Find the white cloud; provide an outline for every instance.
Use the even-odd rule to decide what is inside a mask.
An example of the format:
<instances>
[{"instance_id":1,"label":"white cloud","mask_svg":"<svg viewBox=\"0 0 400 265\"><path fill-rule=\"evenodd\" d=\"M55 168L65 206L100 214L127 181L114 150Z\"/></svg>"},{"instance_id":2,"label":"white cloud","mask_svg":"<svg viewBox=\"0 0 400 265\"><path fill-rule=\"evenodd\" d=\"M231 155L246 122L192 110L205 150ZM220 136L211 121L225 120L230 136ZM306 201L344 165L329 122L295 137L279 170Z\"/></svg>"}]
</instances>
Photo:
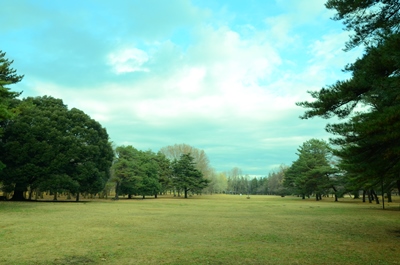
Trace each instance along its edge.
<instances>
[{"instance_id":1,"label":"white cloud","mask_svg":"<svg viewBox=\"0 0 400 265\"><path fill-rule=\"evenodd\" d=\"M312 58L308 61L309 65L307 69L307 75L315 80L329 80L329 82L334 82L340 78L343 78L343 73L337 70L343 69L346 65L355 61L357 57L361 56L362 52L362 48L357 48L347 52L343 52L344 44L349 38L349 32L341 32L339 33L333 33L324 35L319 39L313 42L309 47L309 53ZM335 69L334 73L329 69Z\"/></svg>"},{"instance_id":2,"label":"white cloud","mask_svg":"<svg viewBox=\"0 0 400 265\"><path fill-rule=\"evenodd\" d=\"M181 92L186 93L195 93L200 92L206 72L206 71L205 67L190 67L189 69L185 69L182 71L182 75L179 81L178 80L177 87L179 88Z\"/></svg>"},{"instance_id":3,"label":"white cloud","mask_svg":"<svg viewBox=\"0 0 400 265\"><path fill-rule=\"evenodd\" d=\"M296 34L291 34L292 29L295 25L295 17L288 15L283 15L279 16L265 18L267 19L265 21L268 26L268 30L266 32L270 40L273 40L274 45L278 47L283 47L292 45L298 37Z\"/></svg>"},{"instance_id":4,"label":"white cloud","mask_svg":"<svg viewBox=\"0 0 400 265\"><path fill-rule=\"evenodd\" d=\"M116 81L112 83L106 83L96 88L96 92L81 87L79 97L72 91L60 85L42 83L36 86L41 89L41 94L50 94L64 98L66 102L71 102L75 106L89 113L101 121L112 121L112 119L125 119L131 122L146 123L159 127L166 128L172 124L183 123L193 120L216 124L230 128L238 124L244 127L253 128L258 124L278 120L298 110L294 104L299 98L299 93L304 93L307 87L303 85L299 76L285 74L279 78L282 73L278 70L282 63L278 50L274 49L266 39L258 38L253 40L243 39L238 33L227 27L215 28L208 26L199 29L196 42L186 52L180 51L180 59L170 66L168 76L148 75L147 77L123 83ZM109 62L117 73L146 70L152 73L151 62L157 61L159 57L165 56L154 49L164 49L163 43L149 47L153 49L151 58L146 51L135 48L119 49L109 54Z\"/></svg>"},{"instance_id":5,"label":"white cloud","mask_svg":"<svg viewBox=\"0 0 400 265\"><path fill-rule=\"evenodd\" d=\"M32 59L32 63L26 67L26 91L62 98L68 106L79 108L103 124L116 144L132 144L138 148L157 148L167 145L184 142L202 148L207 148L217 163L217 171L229 166L244 167L244 174L252 170L258 174L264 169L267 174L268 164L275 165L287 161L288 155L294 156L297 146L309 138L324 135L324 121L302 121L297 118L304 110L295 106L295 102L309 100L308 90L317 90L341 77L340 68L353 58L341 50L347 38L347 34L329 30L323 35L314 35L315 25L324 24L322 18L327 19L322 0L287 0L278 2L278 6L272 1L268 4L285 13L265 11L258 21L246 18L254 13L235 15L243 10L230 10L226 13L220 12L217 19L208 15L216 12L194 7L190 1L158 1L161 5L154 10L154 2L141 5L139 10L131 3L118 3L110 5L106 0L95 6L102 9L101 13L91 12L92 16L78 20L84 30L72 30L67 38L63 34L55 35L42 29L43 38L29 38L30 34L23 34L28 40L18 39L19 46L33 43L35 54L44 54L52 58L44 62L42 56ZM47 43L46 35L55 40L54 49L47 55L40 44ZM53 30L75 28L72 24L62 27L60 19L54 21ZM80 49L97 43L96 49ZM74 45L76 49L64 49L65 42L67 47ZM29 47L23 47L29 59ZM9 42L8 47L16 47L15 43ZM13 36L8 35L3 39L10 40ZM107 32L107 40L102 39ZM85 42L84 36L90 36ZM320 32L326 28L319 27Z\"/></svg>"},{"instance_id":6,"label":"white cloud","mask_svg":"<svg viewBox=\"0 0 400 265\"><path fill-rule=\"evenodd\" d=\"M131 72L142 71L148 71L148 69L142 66L150 59L148 55L145 51L135 48L127 48L125 49L121 49L111 53L108 56L108 62L112 67L115 73L119 74Z\"/></svg>"}]
</instances>

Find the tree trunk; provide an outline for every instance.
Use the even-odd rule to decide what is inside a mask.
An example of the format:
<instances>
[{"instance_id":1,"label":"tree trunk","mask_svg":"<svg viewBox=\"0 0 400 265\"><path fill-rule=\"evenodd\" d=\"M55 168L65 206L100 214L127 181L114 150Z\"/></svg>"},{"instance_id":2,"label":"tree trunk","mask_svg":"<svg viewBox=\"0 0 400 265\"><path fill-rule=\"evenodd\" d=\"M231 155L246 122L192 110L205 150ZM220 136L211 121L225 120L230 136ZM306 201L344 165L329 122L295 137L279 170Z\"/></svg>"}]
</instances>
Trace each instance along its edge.
<instances>
[{"instance_id":1,"label":"tree trunk","mask_svg":"<svg viewBox=\"0 0 400 265\"><path fill-rule=\"evenodd\" d=\"M22 201L26 200L24 196L24 193L26 192L22 191L14 191L12 198L9 200L14 201Z\"/></svg>"},{"instance_id":2,"label":"tree trunk","mask_svg":"<svg viewBox=\"0 0 400 265\"><path fill-rule=\"evenodd\" d=\"M333 185L332 188L334 191L335 202L337 202L338 201L337 190Z\"/></svg>"},{"instance_id":3,"label":"tree trunk","mask_svg":"<svg viewBox=\"0 0 400 265\"><path fill-rule=\"evenodd\" d=\"M54 192L54 194L53 201L57 201L57 192Z\"/></svg>"},{"instance_id":4,"label":"tree trunk","mask_svg":"<svg viewBox=\"0 0 400 265\"><path fill-rule=\"evenodd\" d=\"M392 196L390 188L387 193L387 196L388 202L392 202Z\"/></svg>"},{"instance_id":5,"label":"tree trunk","mask_svg":"<svg viewBox=\"0 0 400 265\"><path fill-rule=\"evenodd\" d=\"M400 194L400 179L396 181L398 191Z\"/></svg>"},{"instance_id":6,"label":"tree trunk","mask_svg":"<svg viewBox=\"0 0 400 265\"><path fill-rule=\"evenodd\" d=\"M76 202L80 201L79 200L80 193L78 191L76 197Z\"/></svg>"},{"instance_id":7,"label":"tree trunk","mask_svg":"<svg viewBox=\"0 0 400 265\"><path fill-rule=\"evenodd\" d=\"M14 201L22 201L26 200L25 198L25 194L26 188L25 188L20 185L16 184L12 198L9 200Z\"/></svg>"},{"instance_id":8,"label":"tree trunk","mask_svg":"<svg viewBox=\"0 0 400 265\"><path fill-rule=\"evenodd\" d=\"M379 200L379 199L377 195L374 190L371 190L371 192L375 199L377 205L378 204L380 203Z\"/></svg>"},{"instance_id":9,"label":"tree trunk","mask_svg":"<svg viewBox=\"0 0 400 265\"><path fill-rule=\"evenodd\" d=\"M184 188L184 198L188 198L188 189L186 188Z\"/></svg>"},{"instance_id":10,"label":"tree trunk","mask_svg":"<svg viewBox=\"0 0 400 265\"><path fill-rule=\"evenodd\" d=\"M366 190L364 188L363 193L363 197L362 202L363 202L367 201L365 199L366 195L365 197L366 193Z\"/></svg>"},{"instance_id":11,"label":"tree trunk","mask_svg":"<svg viewBox=\"0 0 400 265\"><path fill-rule=\"evenodd\" d=\"M302 194L302 198L304 201L305 198L305 194Z\"/></svg>"},{"instance_id":12,"label":"tree trunk","mask_svg":"<svg viewBox=\"0 0 400 265\"><path fill-rule=\"evenodd\" d=\"M371 193L370 189L369 191L368 189L367 192L369 203L372 203L372 198L373 200Z\"/></svg>"},{"instance_id":13,"label":"tree trunk","mask_svg":"<svg viewBox=\"0 0 400 265\"><path fill-rule=\"evenodd\" d=\"M121 183L117 182L115 188L115 200L118 200L119 199L118 195L119 189L119 184Z\"/></svg>"},{"instance_id":14,"label":"tree trunk","mask_svg":"<svg viewBox=\"0 0 400 265\"><path fill-rule=\"evenodd\" d=\"M145 199L145 195L142 195L142 199Z\"/></svg>"},{"instance_id":15,"label":"tree trunk","mask_svg":"<svg viewBox=\"0 0 400 265\"><path fill-rule=\"evenodd\" d=\"M154 196L156 199L158 195L157 194L156 192Z\"/></svg>"}]
</instances>

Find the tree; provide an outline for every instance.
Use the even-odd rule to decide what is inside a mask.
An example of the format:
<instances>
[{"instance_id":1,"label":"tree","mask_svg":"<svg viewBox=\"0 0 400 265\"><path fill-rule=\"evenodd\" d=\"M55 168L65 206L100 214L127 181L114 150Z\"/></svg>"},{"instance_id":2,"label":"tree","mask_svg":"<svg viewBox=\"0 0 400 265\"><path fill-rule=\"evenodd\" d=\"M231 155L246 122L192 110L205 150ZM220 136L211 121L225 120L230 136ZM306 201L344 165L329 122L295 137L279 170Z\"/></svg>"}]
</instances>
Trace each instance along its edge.
<instances>
[{"instance_id":1,"label":"tree","mask_svg":"<svg viewBox=\"0 0 400 265\"><path fill-rule=\"evenodd\" d=\"M161 148L159 152L165 155L170 161L179 160L182 154L189 154L193 157L196 168L200 171L201 171L205 178L209 178L210 174L212 173L212 169L210 166L209 160L204 150L199 149L186 144L174 144L176 145L168 146Z\"/></svg>"},{"instance_id":2,"label":"tree","mask_svg":"<svg viewBox=\"0 0 400 265\"><path fill-rule=\"evenodd\" d=\"M139 194L141 194L144 200L146 195L153 195L157 198L157 194L161 191L161 186L159 176L160 172L160 168L156 156L156 154L151 151L144 152L139 153L140 156L138 161L136 162L138 167L138 171L142 179L142 184L139 189Z\"/></svg>"},{"instance_id":3,"label":"tree","mask_svg":"<svg viewBox=\"0 0 400 265\"><path fill-rule=\"evenodd\" d=\"M113 177L112 181L116 182L116 200L119 194L127 194L129 199L134 195L142 195L144 200L146 195L152 195L156 196L162 190L161 181L168 181L164 179L167 178L169 164L167 165L164 157L160 154L156 154L151 151L140 151L131 146L120 146L116 148L117 158L113 165Z\"/></svg>"},{"instance_id":4,"label":"tree","mask_svg":"<svg viewBox=\"0 0 400 265\"><path fill-rule=\"evenodd\" d=\"M10 85L15 84L21 81L24 75L17 75L15 69L11 68L11 64L15 61L11 61L5 58L6 53L0 50L0 121L2 121L12 117L13 110L9 108L9 104L10 100L15 98L21 94L17 92L13 92L6 86Z\"/></svg>"},{"instance_id":5,"label":"tree","mask_svg":"<svg viewBox=\"0 0 400 265\"><path fill-rule=\"evenodd\" d=\"M207 188L206 187L205 192L212 194L215 193L221 193L226 191L227 187L227 179L225 173L218 173L213 169L208 179L209 181Z\"/></svg>"},{"instance_id":6,"label":"tree","mask_svg":"<svg viewBox=\"0 0 400 265\"><path fill-rule=\"evenodd\" d=\"M138 171L135 167L135 160L137 160L138 155L139 151L131 146L120 146L115 149L116 159L112 167L113 175L113 181L116 182L115 194L115 198L118 199L118 194L127 194L129 199L133 194L137 194L140 186L142 182L142 178L139 176Z\"/></svg>"},{"instance_id":7,"label":"tree","mask_svg":"<svg viewBox=\"0 0 400 265\"><path fill-rule=\"evenodd\" d=\"M14 62L5 58L6 53L0 50L0 137L2 133L4 128L4 122L12 117L16 113L16 109L12 107L12 100L22 93L13 92L6 86L10 85L15 84L21 81L23 77L22 75L17 75L15 69L11 68L11 64ZM0 160L0 170L5 166Z\"/></svg>"},{"instance_id":8,"label":"tree","mask_svg":"<svg viewBox=\"0 0 400 265\"><path fill-rule=\"evenodd\" d=\"M262 177L259 182L260 182L257 192L259 194L260 194L264 195L269 194L268 185L268 177Z\"/></svg>"},{"instance_id":9,"label":"tree","mask_svg":"<svg viewBox=\"0 0 400 265\"><path fill-rule=\"evenodd\" d=\"M390 193L390 189L397 183L397 187L400 191L400 152L397 147L399 146L400 110L400 94L399 90L400 80L400 2L396 0L359 1L341 0L330 0L327 4L328 8L336 9L337 13L335 20L343 20L348 30L354 30L354 34L346 45L348 49L363 43L366 45L365 53L361 59L357 59L355 63L346 66L345 70L351 73L352 77L345 81L340 81L319 91L309 92L316 101L310 102L299 102L298 105L308 109L301 118L308 118L319 116L326 118L337 117L346 121L326 126L328 131L339 137L331 140L338 146L335 150L335 154L340 157L339 167L343 170L343 178L349 186L366 188L380 187L383 196L384 191Z\"/></svg>"},{"instance_id":10,"label":"tree","mask_svg":"<svg viewBox=\"0 0 400 265\"><path fill-rule=\"evenodd\" d=\"M400 85L400 33L386 38L377 46L368 48L365 55L354 63L345 68L352 73L352 78L346 81L341 81L330 87L317 92L312 92L312 96L317 100L313 102L302 102L298 104L309 109L302 118L307 118L315 116L320 116L327 118L334 116L341 118L349 117L348 121L327 126L327 131L339 137L331 141L338 146L335 154L341 158L340 167L349 174L358 177L353 179L361 183L368 183L373 186L379 184L390 188L395 182L400 190L400 153L398 149L400 136L399 132L400 126L400 93L398 89ZM354 111L357 106L359 111Z\"/></svg>"},{"instance_id":11,"label":"tree","mask_svg":"<svg viewBox=\"0 0 400 265\"><path fill-rule=\"evenodd\" d=\"M272 194L284 196L288 193L287 192L283 185L285 174L289 167L284 165L281 165L277 170L273 172L268 175L268 190L269 194Z\"/></svg>"},{"instance_id":12,"label":"tree","mask_svg":"<svg viewBox=\"0 0 400 265\"><path fill-rule=\"evenodd\" d=\"M331 154L330 146L324 141L315 139L311 139L298 148L298 158L285 172L285 177L283 182L284 186L294 193L302 196L303 199L313 193L315 193L317 201L322 198L322 194L326 194L328 189L332 187L330 176L335 173L335 169L329 164L329 157Z\"/></svg>"},{"instance_id":13,"label":"tree","mask_svg":"<svg viewBox=\"0 0 400 265\"><path fill-rule=\"evenodd\" d=\"M379 41L384 36L386 36L399 33L400 27L400 2L397 0L360 0L356 1L352 0L328 0L325 6L329 9L333 9L337 12L333 19L343 22L347 30L351 32L350 40L346 45L347 50L357 46L363 43L367 45Z\"/></svg>"},{"instance_id":14,"label":"tree","mask_svg":"<svg viewBox=\"0 0 400 265\"><path fill-rule=\"evenodd\" d=\"M45 97L27 98L20 103L20 114L8 122L4 128L4 132L0 144L0 157L5 163L7 167L0 173L0 178L3 182L4 188L8 191L14 191L12 200L24 200L24 193L29 189L60 191L69 191L76 194L79 201L79 193L86 192L94 194L102 190L109 176L109 170L113 156L112 148L108 140L108 135L106 131L100 124L78 109L68 110L67 106L63 104L62 100L44 96Z\"/></svg>"},{"instance_id":15,"label":"tree","mask_svg":"<svg viewBox=\"0 0 400 265\"><path fill-rule=\"evenodd\" d=\"M194 159L190 154L182 154L179 160L175 160L173 163L173 168L174 182L177 188L184 190L184 197L187 198L189 191L195 192L199 192L206 187L209 181L203 177L202 172L196 168L195 164Z\"/></svg>"},{"instance_id":16,"label":"tree","mask_svg":"<svg viewBox=\"0 0 400 265\"><path fill-rule=\"evenodd\" d=\"M172 169L171 162L163 153L159 152L158 151L155 157L158 165L158 174L159 182L161 186L160 188L160 192L165 192L169 189L173 187L172 176Z\"/></svg>"},{"instance_id":17,"label":"tree","mask_svg":"<svg viewBox=\"0 0 400 265\"><path fill-rule=\"evenodd\" d=\"M226 173L228 179L227 186L228 193L233 194L238 194L243 193L243 184L242 186L243 181L242 174L243 176L241 168L235 167L230 170L230 171Z\"/></svg>"}]
</instances>

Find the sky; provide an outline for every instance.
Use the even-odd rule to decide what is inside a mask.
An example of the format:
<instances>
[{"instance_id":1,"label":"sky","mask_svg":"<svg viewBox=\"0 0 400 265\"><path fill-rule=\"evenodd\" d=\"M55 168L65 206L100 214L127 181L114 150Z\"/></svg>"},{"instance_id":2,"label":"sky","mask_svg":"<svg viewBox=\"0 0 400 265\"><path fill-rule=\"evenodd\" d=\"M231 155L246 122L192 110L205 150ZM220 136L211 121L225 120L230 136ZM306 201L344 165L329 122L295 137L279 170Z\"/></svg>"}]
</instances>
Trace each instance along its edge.
<instances>
[{"instance_id":1,"label":"sky","mask_svg":"<svg viewBox=\"0 0 400 265\"><path fill-rule=\"evenodd\" d=\"M240 168L244 174L265 176L282 164L289 165L297 159L296 150L304 142L313 138L328 140L331 136L324 129L329 120L317 118L303 120L298 117L305 111L294 104L299 101L312 100L307 91L315 91L349 77L341 70L362 54L360 50L342 51L349 36L341 22L333 21L334 12L325 8L325 0L115 0L56 1L51 0L0 0L0 48L13 63L12 67L25 76L21 82L9 87L14 91L23 91L21 97L40 96L46 95L61 98L68 107L82 110L104 126L115 146L130 145L138 149L158 151L162 147L184 143L205 151L213 168L218 172L228 171L235 167Z\"/></svg>"}]
</instances>

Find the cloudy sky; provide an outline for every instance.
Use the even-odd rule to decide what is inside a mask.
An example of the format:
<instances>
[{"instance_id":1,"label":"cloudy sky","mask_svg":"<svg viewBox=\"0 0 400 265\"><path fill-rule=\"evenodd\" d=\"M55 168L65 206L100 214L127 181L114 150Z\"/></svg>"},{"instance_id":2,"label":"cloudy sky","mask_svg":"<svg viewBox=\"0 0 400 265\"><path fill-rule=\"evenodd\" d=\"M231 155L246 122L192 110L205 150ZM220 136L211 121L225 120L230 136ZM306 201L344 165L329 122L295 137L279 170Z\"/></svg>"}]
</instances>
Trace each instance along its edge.
<instances>
[{"instance_id":1,"label":"cloudy sky","mask_svg":"<svg viewBox=\"0 0 400 265\"><path fill-rule=\"evenodd\" d=\"M334 14L324 7L325 0L90 0L83 1L22 0L0 0L0 49L7 53L6 57L15 61L12 67L25 76L22 82L11 87L13 91L23 91L22 97L50 95L62 99L67 106L81 109L103 125L116 145L131 145L139 149L156 151L165 146L184 143L204 150L216 171L226 171L238 166L244 174L265 175L282 164L290 165L295 159L298 146L311 138L328 139L329 135L324 130L326 120L318 119L304 120L298 119L304 110L296 106L295 102L309 100L308 90L317 90L347 76L340 70L360 55L360 51L342 52L349 33L342 31L343 25L330 19Z\"/></svg>"}]
</instances>

